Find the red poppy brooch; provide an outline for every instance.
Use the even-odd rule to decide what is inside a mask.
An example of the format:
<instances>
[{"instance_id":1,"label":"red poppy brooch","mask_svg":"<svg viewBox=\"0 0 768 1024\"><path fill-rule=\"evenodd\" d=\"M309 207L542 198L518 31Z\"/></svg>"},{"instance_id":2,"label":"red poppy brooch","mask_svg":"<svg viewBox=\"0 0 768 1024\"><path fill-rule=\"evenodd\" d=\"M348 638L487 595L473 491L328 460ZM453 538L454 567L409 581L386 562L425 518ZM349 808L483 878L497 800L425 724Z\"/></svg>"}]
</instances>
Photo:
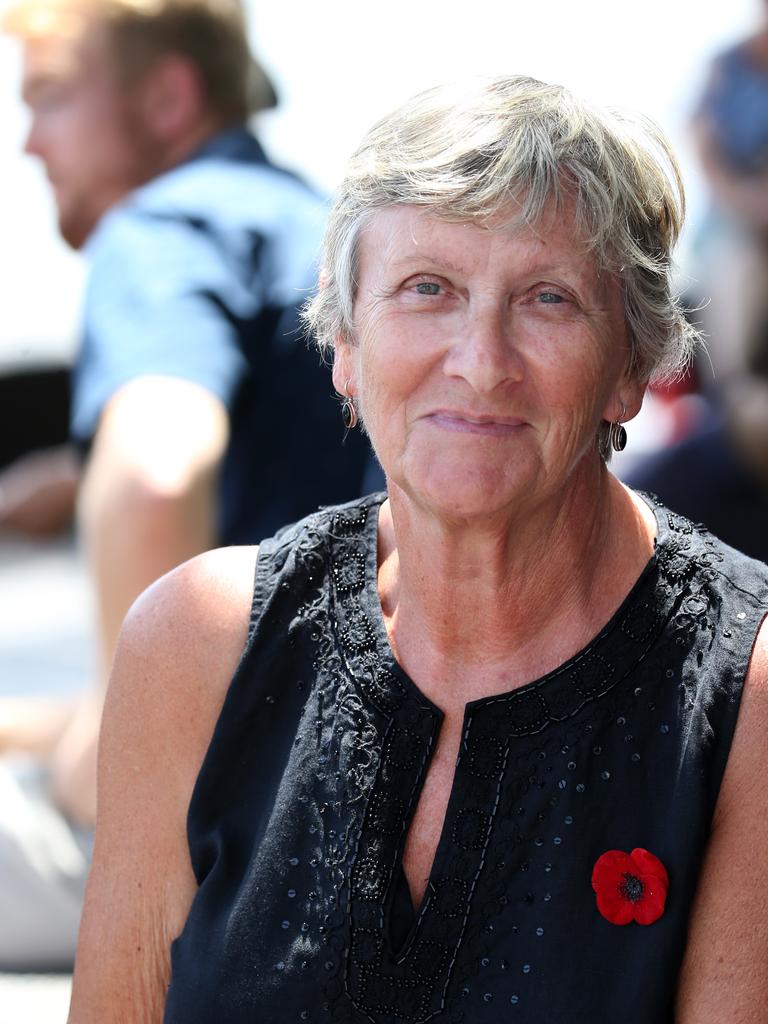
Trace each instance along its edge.
<instances>
[{"instance_id":1,"label":"red poppy brooch","mask_svg":"<svg viewBox=\"0 0 768 1024\"><path fill-rule=\"evenodd\" d=\"M635 848L628 854L623 851L611 850L601 855L594 865L592 876L592 886L595 892L599 912L610 922L617 925L625 925L634 920L642 925L651 925L663 915L669 884L668 873L660 860L645 849Z\"/></svg>"}]
</instances>

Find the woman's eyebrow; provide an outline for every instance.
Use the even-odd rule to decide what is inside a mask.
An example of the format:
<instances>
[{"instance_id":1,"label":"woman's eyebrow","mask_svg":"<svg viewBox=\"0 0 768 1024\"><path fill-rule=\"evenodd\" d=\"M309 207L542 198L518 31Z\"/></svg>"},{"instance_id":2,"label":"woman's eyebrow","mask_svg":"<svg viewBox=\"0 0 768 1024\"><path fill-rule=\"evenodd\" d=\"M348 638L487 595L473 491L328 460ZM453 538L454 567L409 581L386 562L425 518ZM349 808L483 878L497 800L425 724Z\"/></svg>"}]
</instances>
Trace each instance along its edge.
<instances>
[{"instance_id":1,"label":"woman's eyebrow","mask_svg":"<svg viewBox=\"0 0 768 1024\"><path fill-rule=\"evenodd\" d=\"M452 261L433 252L425 251L391 258L388 265L398 268L405 268L418 265L423 266L427 264L457 273L462 273L466 270Z\"/></svg>"}]
</instances>

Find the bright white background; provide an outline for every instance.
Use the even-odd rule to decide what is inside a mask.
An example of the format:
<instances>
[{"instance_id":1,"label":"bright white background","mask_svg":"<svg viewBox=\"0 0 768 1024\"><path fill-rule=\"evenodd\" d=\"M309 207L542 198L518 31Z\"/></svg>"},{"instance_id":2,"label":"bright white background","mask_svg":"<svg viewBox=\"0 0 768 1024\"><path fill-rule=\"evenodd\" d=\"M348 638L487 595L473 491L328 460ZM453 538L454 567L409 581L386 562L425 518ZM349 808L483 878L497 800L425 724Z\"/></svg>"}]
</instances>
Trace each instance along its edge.
<instances>
[{"instance_id":1,"label":"bright white background","mask_svg":"<svg viewBox=\"0 0 768 1024\"><path fill-rule=\"evenodd\" d=\"M278 111L263 116L258 129L274 157L300 170L327 190L334 186L346 158L372 120L418 89L467 73L518 72L558 82L598 101L638 109L656 118L671 136L681 158L688 184L692 227L701 213L705 199L686 137L686 122L711 54L746 31L758 17L761 0L728 0L727 4L693 0L546 0L440 0L389 0L380 4L364 0L246 0L257 51L273 77L283 100ZM20 155L26 117L16 98L19 75L18 47L12 40L0 40L0 362L18 361L46 353L68 353L74 344L83 273L80 260L56 239L52 207L41 171L33 160Z\"/></svg>"}]
</instances>

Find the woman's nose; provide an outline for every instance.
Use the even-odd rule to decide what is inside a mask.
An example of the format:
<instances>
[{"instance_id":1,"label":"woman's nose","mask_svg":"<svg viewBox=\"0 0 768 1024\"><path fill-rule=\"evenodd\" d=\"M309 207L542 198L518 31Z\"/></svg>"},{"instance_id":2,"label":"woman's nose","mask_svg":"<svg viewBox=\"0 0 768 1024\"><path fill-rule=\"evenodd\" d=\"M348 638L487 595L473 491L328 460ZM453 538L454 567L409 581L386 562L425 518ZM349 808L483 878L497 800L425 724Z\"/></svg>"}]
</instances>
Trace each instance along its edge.
<instances>
[{"instance_id":1,"label":"woman's nose","mask_svg":"<svg viewBox=\"0 0 768 1024\"><path fill-rule=\"evenodd\" d=\"M522 379L523 373L523 361L518 347L515 342L511 313L507 305L495 305L468 310L461 337L453 344L444 363L444 369L447 374L464 378L477 393L489 393L501 384Z\"/></svg>"}]
</instances>

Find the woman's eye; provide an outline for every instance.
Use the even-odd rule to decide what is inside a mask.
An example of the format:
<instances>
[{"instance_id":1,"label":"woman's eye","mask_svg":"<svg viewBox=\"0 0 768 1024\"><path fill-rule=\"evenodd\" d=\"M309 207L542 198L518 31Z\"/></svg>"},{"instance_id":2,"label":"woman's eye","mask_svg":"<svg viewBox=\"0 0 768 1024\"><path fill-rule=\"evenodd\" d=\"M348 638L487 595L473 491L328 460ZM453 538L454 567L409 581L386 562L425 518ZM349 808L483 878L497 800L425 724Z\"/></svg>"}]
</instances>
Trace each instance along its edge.
<instances>
[{"instance_id":1,"label":"woman's eye","mask_svg":"<svg viewBox=\"0 0 768 1024\"><path fill-rule=\"evenodd\" d=\"M564 300L560 294L549 291L542 291L538 296L539 301L543 303L552 304L562 303Z\"/></svg>"},{"instance_id":2,"label":"woman's eye","mask_svg":"<svg viewBox=\"0 0 768 1024\"><path fill-rule=\"evenodd\" d=\"M440 285L436 282L418 282L416 285L416 290L418 294L425 295L437 295L440 291Z\"/></svg>"}]
</instances>

